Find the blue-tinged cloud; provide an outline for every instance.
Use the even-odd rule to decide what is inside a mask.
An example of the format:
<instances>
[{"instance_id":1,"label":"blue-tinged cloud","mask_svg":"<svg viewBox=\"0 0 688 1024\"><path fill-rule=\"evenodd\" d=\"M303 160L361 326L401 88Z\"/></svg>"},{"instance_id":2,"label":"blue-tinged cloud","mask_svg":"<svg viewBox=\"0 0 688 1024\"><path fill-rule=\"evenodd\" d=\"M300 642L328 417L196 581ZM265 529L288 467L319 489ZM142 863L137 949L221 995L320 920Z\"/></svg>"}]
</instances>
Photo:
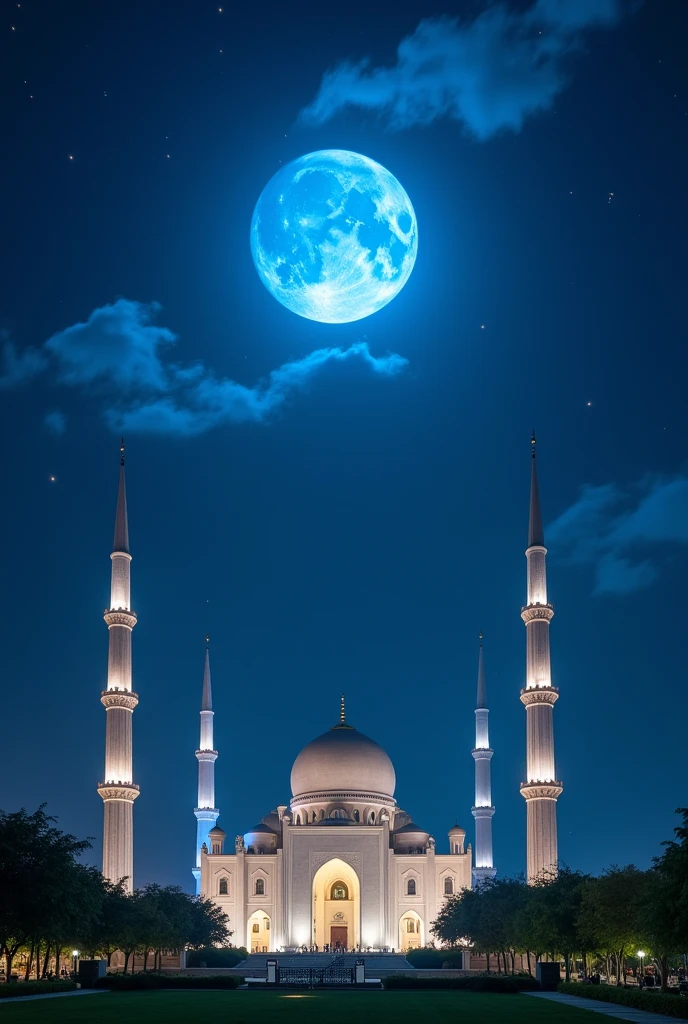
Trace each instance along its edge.
<instances>
[{"instance_id":1,"label":"blue-tinged cloud","mask_svg":"<svg viewBox=\"0 0 688 1024\"><path fill-rule=\"evenodd\" d=\"M56 436L62 436L66 430L66 418L65 414L58 410L54 410L45 414L43 421L47 429Z\"/></svg>"},{"instance_id":2,"label":"blue-tinged cloud","mask_svg":"<svg viewBox=\"0 0 688 1024\"><path fill-rule=\"evenodd\" d=\"M342 63L325 73L316 97L300 114L301 121L320 126L345 108L355 107L376 112L395 130L429 124L440 117L455 120L482 141L502 130L520 131L526 117L551 108L556 97L569 82L569 56L581 49L590 30L613 27L632 5L622 0L538 0L528 8L520 11L504 3L491 5L471 21L446 16L426 18L398 46L396 63L390 67L374 67L369 59Z\"/></svg>"},{"instance_id":3,"label":"blue-tinged cloud","mask_svg":"<svg viewBox=\"0 0 688 1024\"><path fill-rule=\"evenodd\" d=\"M0 330L0 347L2 366L0 374L0 389L8 389L16 387L32 379L47 367L48 361L44 355L38 350L29 348L19 351L6 332Z\"/></svg>"},{"instance_id":4,"label":"blue-tinged cloud","mask_svg":"<svg viewBox=\"0 0 688 1024\"><path fill-rule=\"evenodd\" d=\"M119 431L193 436L225 423L264 422L296 392L304 387L325 365L357 361L379 376L390 377L398 375L408 363L401 355L373 356L365 340L345 348L335 347L316 350L301 359L285 363L251 386L217 375L202 363L183 365L170 359L170 350L177 338L172 331L154 323L160 306L122 299L93 311L86 321L71 326L50 337L41 349L33 352L30 372L18 373L23 357L12 350L10 363L5 365L8 377L15 385L44 370L52 370L57 383L98 397L107 422ZM61 413L48 413L44 422L58 434L65 424Z\"/></svg>"},{"instance_id":5,"label":"blue-tinged cloud","mask_svg":"<svg viewBox=\"0 0 688 1024\"><path fill-rule=\"evenodd\" d=\"M610 484L583 488L579 499L547 529L548 544L569 562L590 567L594 570L595 593L627 593L648 586L656 579L673 545L688 545L688 477L678 476L670 479L648 477L626 490Z\"/></svg>"}]
</instances>

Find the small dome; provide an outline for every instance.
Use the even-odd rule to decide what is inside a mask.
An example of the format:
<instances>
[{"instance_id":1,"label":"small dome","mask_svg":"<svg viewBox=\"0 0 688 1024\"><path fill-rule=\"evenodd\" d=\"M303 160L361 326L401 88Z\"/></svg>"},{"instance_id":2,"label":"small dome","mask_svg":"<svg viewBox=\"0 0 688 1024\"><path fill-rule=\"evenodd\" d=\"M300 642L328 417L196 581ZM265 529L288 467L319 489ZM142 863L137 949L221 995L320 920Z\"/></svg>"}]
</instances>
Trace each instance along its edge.
<instances>
[{"instance_id":1,"label":"small dome","mask_svg":"<svg viewBox=\"0 0 688 1024\"><path fill-rule=\"evenodd\" d=\"M394 831L393 836L411 834L429 836L428 832L412 822L407 824Z\"/></svg>"},{"instance_id":2,"label":"small dome","mask_svg":"<svg viewBox=\"0 0 688 1024\"><path fill-rule=\"evenodd\" d=\"M216 825L214 828L209 831L208 835L219 838L224 838L226 835L225 831L220 827Z\"/></svg>"},{"instance_id":3,"label":"small dome","mask_svg":"<svg viewBox=\"0 0 688 1024\"><path fill-rule=\"evenodd\" d=\"M467 832L456 823L449 831L448 835L452 836L453 835L460 835L465 836Z\"/></svg>"},{"instance_id":4,"label":"small dome","mask_svg":"<svg viewBox=\"0 0 688 1024\"><path fill-rule=\"evenodd\" d=\"M275 831L262 822L247 831L246 835L259 834L263 834L276 835Z\"/></svg>"},{"instance_id":5,"label":"small dome","mask_svg":"<svg viewBox=\"0 0 688 1024\"><path fill-rule=\"evenodd\" d=\"M393 798L396 781L394 767L386 752L376 743L347 724L341 723L308 744L300 753L294 763L291 774L292 797L297 798L310 794L347 793L378 794Z\"/></svg>"}]
</instances>

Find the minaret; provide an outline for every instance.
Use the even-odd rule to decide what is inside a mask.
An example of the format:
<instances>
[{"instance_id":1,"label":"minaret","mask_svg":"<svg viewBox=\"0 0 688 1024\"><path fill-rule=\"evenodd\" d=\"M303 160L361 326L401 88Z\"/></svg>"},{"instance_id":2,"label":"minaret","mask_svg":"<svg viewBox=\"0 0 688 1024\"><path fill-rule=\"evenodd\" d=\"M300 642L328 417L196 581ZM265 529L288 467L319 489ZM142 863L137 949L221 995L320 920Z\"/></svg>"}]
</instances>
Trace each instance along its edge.
<instances>
[{"instance_id":1,"label":"minaret","mask_svg":"<svg viewBox=\"0 0 688 1024\"><path fill-rule=\"evenodd\" d=\"M201 710L200 715L200 746L196 753L198 764L198 805L194 811L197 823L196 857L195 866L192 870L196 884L196 895L201 893L201 851L204 844L211 850L209 834L216 823L220 811L215 807L214 776L214 766L218 753L213 747L213 720L211 680L209 657L209 638L207 634Z\"/></svg>"},{"instance_id":2,"label":"minaret","mask_svg":"<svg viewBox=\"0 0 688 1024\"><path fill-rule=\"evenodd\" d=\"M526 683L520 698L526 709L527 737L527 781L521 784L521 793L526 800L527 814L527 880L531 882L556 872L558 861L556 802L563 789L562 783L556 780L553 733L553 707L560 694L551 681L549 625L555 611L548 602L546 576L546 553L540 508L536 463L536 443L534 431L532 436L531 483L528 546L526 551L527 565L527 604L520 613L526 627L527 646Z\"/></svg>"},{"instance_id":3,"label":"minaret","mask_svg":"<svg viewBox=\"0 0 688 1024\"><path fill-rule=\"evenodd\" d=\"M492 805L491 796L491 760L493 752L489 744L488 719L489 713L487 706L483 650L483 634L479 632L479 649L477 695L475 714L476 726L476 740L472 755L475 761L475 806L471 809L475 820L476 837L473 876L474 884L495 876L496 872L493 861L492 834L492 819L495 809Z\"/></svg>"},{"instance_id":4,"label":"minaret","mask_svg":"<svg viewBox=\"0 0 688 1024\"><path fill-rule=\"evenodd\" d=\"M110 608L105 610L104 619L109 629L109 643L107 688L100 696L106 711L106 740L104 781L99 784L98 792L104 802L103 876L114 883L126 878L125 887L128 892L133 892L133 802L139 795L139 787L132 782L132 714L138 703L138 696L132 691L132 631L138 620L130 605L130 562L129 541L124 464L124 441L121 441L120 474L113 549L111 556L111 593Z\"/></svg>"}]
</instances>

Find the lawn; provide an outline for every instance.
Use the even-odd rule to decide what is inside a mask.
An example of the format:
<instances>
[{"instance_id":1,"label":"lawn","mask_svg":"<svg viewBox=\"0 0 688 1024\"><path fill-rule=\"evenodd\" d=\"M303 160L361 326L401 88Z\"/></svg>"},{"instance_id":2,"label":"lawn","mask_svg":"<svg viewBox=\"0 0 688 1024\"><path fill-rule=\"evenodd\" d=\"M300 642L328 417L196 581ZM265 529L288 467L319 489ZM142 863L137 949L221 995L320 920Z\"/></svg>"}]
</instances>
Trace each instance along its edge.
<instances>
[{"instance_id":1,"label":"lawn","mask_svg":"<svg viewBox=\"0 0 688 1024\"><path fill-rule=\"evenodd\" d=\"M353 1015L378 1024L412 1018L427 1024L457 1024L558 1024L599 1024L600 1015L521 995L498 995L463 992L351 991L330 991L316 993L262 992L249 991L219 992L185 990L176 992L124 993L44 999L0 1006L0 1024L106 1024L184 1024L201 1020L235 1024L250 1024L271 1019L281 1022L297 1021L301 1024L350 1024Z\"/></svg>"}]
</instances>

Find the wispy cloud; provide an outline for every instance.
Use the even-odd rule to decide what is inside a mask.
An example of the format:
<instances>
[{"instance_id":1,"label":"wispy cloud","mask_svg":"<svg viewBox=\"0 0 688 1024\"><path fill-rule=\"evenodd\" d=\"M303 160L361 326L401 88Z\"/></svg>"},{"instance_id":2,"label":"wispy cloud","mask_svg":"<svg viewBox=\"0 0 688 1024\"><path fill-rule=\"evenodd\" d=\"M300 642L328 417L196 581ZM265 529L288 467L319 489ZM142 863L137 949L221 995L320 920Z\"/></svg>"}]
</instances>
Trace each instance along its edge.
<instances>
[{"instance_id":1,"label":"wispy cloud","mask_svg":"<svg viewBox=\"0 0 688 1024\"><path fill-rule=\"evenodd\" d=\"M43 421L47 429L56 436L60 436L64 434L66 430L66 418L65 414L58 410L54 410L45 414Z\"/></svg>"},{"instance_id":2,"label":"wispy cloud","mask_svg":"<svg viewBox=\"0 0 688 1024\"><path fill-rule=\"evenodd\" d=\"M624 593L640 589L652 583L657 577L671 545L688 545L688 478L683 475L670 478L647 477L625 490L613 484L584 487L578 500L547 528L547 542L569 562L593 567L596 593Z\"/></svg>"},{"instance_id":3,"label":"wispy cloud","mask_svg":"<svg viewBox=\"0 0 688 1024\"><path fill-rule=\"evenodd\" d=\"M471 21L445 16L424 19L398 46L396 63L390 67L374 67L368 59L344 62L325 73L315 99L300 113L301 121L319 125L329 120L346 107L357 107L379 113L395 131L447 117L460 123L477 138L484 141L504 129L519 132L527 116L549 109L568 81L568 57L583 47L587 34L593 29L614 27L631 5L623 0L538 0L527 9L518 11L504 3L492 4Z\"/></svg>"},{"instance_id":4,"label":"wispy cloud","mask_svg":"<svg viewBox=\"0 0 688 1024\"><path fill-rule=\"evenodd\" d=\"M176 336L172 331L155 323L160 306L121 299L93 311L86 321L71 326L51 336L40 349L19 353L7 338L3 350L5 387L16 386L45 371L53 372L56 383L98 396L106 421L115 428L131 432L183 435L197 435L226 422L264 422L326 365L357 361L376 374L387 377L397 376L407 364L407 360L396 353L375 357L364 340L347 348L335 347L316 350L299 360L290 361L271 371L265 378L250 386L215 374L201 362L183 365L169 358ZM64 416L58 412L46 415L45 424L59 434L65 426Z\"/></svg>"},{"instance_id":5,"label":"wispy cloud","mask_svg":"<svg viewBox=\"0 0 688 1024\"><path fill-rule=\"evenodd\" d=\"M0 346L2 353L2 370L0 374L0 389L10 389L30 380L47 367L48 362L45 356L38 350L30 348L19 351L7 332L0 330Z\"/></svg>"}]
</instances>

